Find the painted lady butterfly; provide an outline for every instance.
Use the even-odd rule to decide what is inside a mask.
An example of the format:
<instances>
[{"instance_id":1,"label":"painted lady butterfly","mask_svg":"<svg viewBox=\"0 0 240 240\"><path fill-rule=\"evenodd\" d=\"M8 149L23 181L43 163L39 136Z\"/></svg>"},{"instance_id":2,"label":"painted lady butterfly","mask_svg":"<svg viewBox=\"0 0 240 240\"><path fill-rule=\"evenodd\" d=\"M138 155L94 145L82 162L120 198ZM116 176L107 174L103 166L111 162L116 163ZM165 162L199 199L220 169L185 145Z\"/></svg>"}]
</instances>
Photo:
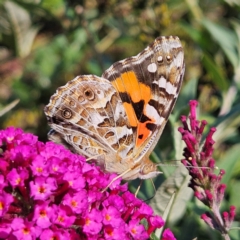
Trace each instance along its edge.
<instances>
[{"instance_id":1,"label":"painted lady butterfly","mask_svg":"<svg viewBox=\"0 0 240 240\"><path fill-rule=\"evenodd\" d=\"M162 133L167 120L173 108L179 93L183 78L185 68L183 48L178 37L169 36L171 37L159 37L151 44L136 56L125 59L115 63L103 73L102 77L91 75L86 75L78 76L69 82L64 86L58 88L56 93L51 97L50 102L45 108L45 113L52 129L49 133L50 140L58 143L62 143L76 152L87 157L95 157L98 163L108 172L118 173L117 174L128 180L138 178L144 179L151 178L160 173L157 168L157 165L150 161L149 157Z\"/></svg>"}]
</instances>

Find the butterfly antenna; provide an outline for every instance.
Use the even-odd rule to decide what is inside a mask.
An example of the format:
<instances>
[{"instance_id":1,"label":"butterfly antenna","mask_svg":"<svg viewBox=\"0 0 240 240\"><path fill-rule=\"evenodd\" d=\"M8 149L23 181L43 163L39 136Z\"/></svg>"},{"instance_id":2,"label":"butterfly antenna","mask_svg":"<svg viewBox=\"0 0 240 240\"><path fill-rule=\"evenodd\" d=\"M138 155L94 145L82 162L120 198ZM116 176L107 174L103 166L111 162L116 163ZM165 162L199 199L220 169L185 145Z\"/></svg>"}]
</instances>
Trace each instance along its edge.
<instances>
[{"instance_id":1,"label":"butterfly antenna","mask_svg":"<svg viewBox=\"0 0 240 240\"><path fill-rule=\"evenodd\" d=\"M212 169L210 167L206 167L194 166L184 166L187 168L191 168L204 169ZM215 169L218 169L218 167L215 167Z\"/></svg>"},{"instance_id":2,"label":"butterfly antenna","mask_svg":"<svg viewBox=\"0 0 240 240\"><path fill-rule=\"evenodd\" d=\"M210 167L204 166L200 167L202 166L195 166L191 165L192 157L190 157L187 159L188 161L187 160L188 166L184 166L187 168L193 168L208 169L213 169ZM216 169L220 169L216 166L214 166L215 171Z\"/></svg>"},{"instance_id":3,"label":"butterfly antenna","mask_svg":"<svg viewBox=\"0 0 240 240\"><path fill-rule=\"evenodd\" d=\"M197 166L193 166L189 165L187 166L183 165L187 168L191 168L204 169L210 169L212 168L205 166L207 167L203 166L205 167ZM156 166L173 166L177 167L180 165L178 164L173 164L165 163L167 164L163 163L158 163L160 164L156 164ZM218 167L215 167L215 169L218 169ZM179 161L177 160L171 160L174 161Z\"/></svg>"}]
</instances>

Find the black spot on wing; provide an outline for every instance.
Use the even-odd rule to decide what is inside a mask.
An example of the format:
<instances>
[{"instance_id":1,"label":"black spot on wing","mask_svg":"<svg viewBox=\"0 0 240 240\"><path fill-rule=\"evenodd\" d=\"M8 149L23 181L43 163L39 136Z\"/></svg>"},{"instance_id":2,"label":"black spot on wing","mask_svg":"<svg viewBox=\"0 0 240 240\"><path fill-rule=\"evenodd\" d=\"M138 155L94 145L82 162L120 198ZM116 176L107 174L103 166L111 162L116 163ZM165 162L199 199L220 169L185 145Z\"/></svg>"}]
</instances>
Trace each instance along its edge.
<instances>
[{"instance_id":1,"label":"black spot on wing","mask_svg":"<svg viewBox=\"0 0 240 240\"><path fill-rule=\"evenodd\" d=\"M147 121L151 120L151 119L147 117L147 116L143 114L144 104L145 104L144 100L140 100L140 101L136 103L132 101L130 95L128 93L120 92L119 91L120 98L121 96L122 101L128 103L132 105L136 116L139 122L143 123ZM154 104L156 105L155 102Z\"/></svg>"},{"instance_id":2,"label":"black spot on wing","mask_svg":"<svg viewBox=\"0 0 240 240\"><path fill-rule=\"evenodd\" d=\"M139 121L139 122L143 123L150 120L152 120L147 117L147 116L143 114L144 102L144 100L142 100L136 103L132 102L133 107L136 114L136 116Z\"/></svg>"},{"instance_id":3,"label":"black spot on wing","mask_svg":"<svg viewBox=\"0 0 240 240\"><path fill-rule=\"evenodd\" d=\"M153 123L147 123L146 125L147 129L148 129L153 132L157 127L157 125Z\"/></svg>"},{"instance_id":4,"label":"black spot on wing","mask_svg":"<svg viewBox=\"0 0 240 240\"><path fill-rule=\"evenodd\" d=\"M137 136L139 137L137 138L142 139L143 138L143 134L141 134Z\"/></svg>"},{"instance_id":5,"label":"black spot on wing","mask_svg":"<svg viewBox=\"0 0 240 240\"><path fill-rule=\"evenodd\" d=\"M128 93L123 92L119 92L120 97L122 101L127 103L131 103L131 99Z\"/></svg>"},{"instance_id":6,"label":"black spot on wing","mask_svg":"<svg viewBox=\"0 0 240 240\"><path fill-rule=\"evenodd\" d=\"M56 116L52 116L52 118L49 118L49 122L51 123L58 124L64 121L60 118Z\"/></svg>"},{"instance_id":7,"label":"black spot on wing","mask_svg":"<svg viewBox=\"0 0 240 240\"><path fill-rule=\"evenodd\" d=\"M159 105L159 102L153 99L152 99L147 103L152 106L156 109L158 109Z\"/></svg>"},{"instance_id":8,"label":"black spot on wing","mask_svg":"<svg viewBox=\"0 0 240 240\"><path fill-rule=\"evenodd\" d=\"M149 105L154 107L157 111L160 116L161 116L161 115L165 108L165 105L153 99L151 99L148 103Z\"/></svg>"}]
</instances>

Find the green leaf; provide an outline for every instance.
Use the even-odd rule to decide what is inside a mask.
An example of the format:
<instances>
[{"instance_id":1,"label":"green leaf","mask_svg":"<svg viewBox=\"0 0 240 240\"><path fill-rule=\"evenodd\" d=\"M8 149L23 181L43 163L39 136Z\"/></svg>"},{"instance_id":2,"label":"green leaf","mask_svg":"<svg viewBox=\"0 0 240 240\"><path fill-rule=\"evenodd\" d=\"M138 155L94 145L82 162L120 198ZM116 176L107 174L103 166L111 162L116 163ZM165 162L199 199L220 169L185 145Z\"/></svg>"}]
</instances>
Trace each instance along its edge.
<instances>
[{"instance_id":1,"label":"green leaf","mask_svg":"<svg viewBox=\"0 0 240 240\"><path fill-rule=\"evenodd\" d=\"M225 184L230 185L230 181L232 177L234 172L238 169L240 169L236 167L239 166L240 160L240 153L239 155L240 144L236 144L236 145L226 152L220 161L217 162L217 165L219 169L224 169L226 172L222 180ZM239 172L235 174L240 174Z\"/></svg>"},{"instance_id":2,"label":"green leaf","mask_svg":"<svg viewBox=\"0 0 240 240\"><path fill-rule=\"evenodd\" d=\"M188 106L189 101L195 99L197 99L197 88L198 80L196 79L192 79L188 81L187 84L184 85L180 92L179 97L174 108L174 117L179 117L179 115L183 108L187 108L185 107Z\"/></svg>"},{"instance_id":3,"label":"green leaf","mask_svg":"<svg viewBox=\"0 0 240 240\"><path fill-rule=\"evenodd\" d=\"M240 125L240 104L235 105L228 114L220 117L216 119L216 120L213 124L213 126L217 126L217 130L214 134L214 140L216 141L215 146L216 147L228 138L232 136L237 135L239 136L239 132L238 134L237 129Z\"/></svg>"},{"instance_id":4,"label":"green leaf","mask_svg":"<svg viewBox=\"0 0 240 240\"><path fill-rule=\"evenodd\" d=\"M193 40L195 41L193 42L199 42L197 43L201 42L202 38L202 32L200 31L196 28L190 25L189 24L189 23L183 21L179 24L181 24L181 26L184 30L192 39Z\"/></svg>"},{"instance_id":5,"label":"green leaf","mask_svg":"<svg viewBox=\"0 0 240 240\"><path fill-rule=\"evenodd\" d=\"M0 117L4 115L5 114L10 111L19 103L20 99L17 99L13 101L2 109L0 111Z\"/></svg>"},{"instance_id":6,"label":"green leaf","mask_svg":"<svg viewBox=\"0 0 240 240\"><path fill-rule=\"evenodd\" d=\"M235 35L234 31L230 30L212 22L206 19L205 18L202 22L203 25L208 31L215 40L220 46L225 53L229 60L235 68L237 68L239 64L238 44L238 40L236 34Z\"/></svg>"},{"instance_id":7,"label":"green leaf","mask_svg":"<svg viewBox=\"0 0 240 240\"><path fill-rule=\"evenodd\" d=\"M203 56L203 57L202 61L205 67L208 71L208 72L211 76L211 79L215 84L217 86L223 91L227 90L229 86L228 82L224 75L222 70L221 69L213 60L210 55L205 52Z\"/></svg>"},{"instance_id":8,"label":"green leaf","mask_svg":"<svg viewBox=\"0 0 240 240\"><path fill-rule=\"evenodd\" d=\"M6 1L4 5L6 10L7 14L8 21L11 27L12 32L14 36L16 53L18 56L23 57L27 56L30 52L33 42L36 36L39 29L39 27L33 26L30 17L30 13L28 12L23 8L19 5L15 3L10 1Z\"/></svg>"},{"instance_id":9,"label":"green leaf","mask_svg":"<svg viewBox=\"0 0 240 240\"><path fill-rule=\"evenodd\" d=\"M167 217L166 218L169 223L173 224L182 217L185 212L186 206L191 198L192 196L192 190L188 186L189 180L190 178L187 171L185 167L180 164L175 171L157 190L156 195L150 202L151 207L153 208L155 213L161 215L161 217L164 213ZM171 207L168 208L167 213L165 213L166 208L173 194L176 194L172 202Z\"/></svg>"},{"instance_id":10,"label":"green leaf","mask_svg":"<svg viewBox=\"0 0 240 240\"><path fill-rule=\"evenodd\" d=\"M228 185L228 190L230 190L229 192L230 200L231 204L235 206L238 210L240 207L240 200L239 202L240 196L240 190L239 192L240 186L240 181L234 181L234 180L230 182L232 183Z\"/></svg>"}]
</instances>

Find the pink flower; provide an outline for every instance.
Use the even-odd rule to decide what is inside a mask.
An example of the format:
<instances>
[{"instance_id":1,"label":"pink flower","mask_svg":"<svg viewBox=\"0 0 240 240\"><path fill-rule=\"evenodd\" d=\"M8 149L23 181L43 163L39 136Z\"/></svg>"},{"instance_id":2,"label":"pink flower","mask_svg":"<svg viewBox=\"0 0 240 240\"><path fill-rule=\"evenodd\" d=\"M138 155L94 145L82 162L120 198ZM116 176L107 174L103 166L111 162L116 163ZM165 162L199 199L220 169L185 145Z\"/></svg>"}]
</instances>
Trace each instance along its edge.
<instances>
[{"instance_id":1,"label":"pink flower","mask_svg":"<svg viewBox=\"0 0 240 240\"><path fill-rule=\"evenodd\" d=\"M160 226L164 226L165 223L163 219L159 216L151 216L148 218L148 222L149 226L148 231L147 231L149 235L158 227Z\"/></svg>"},{"instance_id":2,"label":"pink flower","mask_svg":"<svg viewBox=\"0 0 240 240\"><path fill-rule=\"evenodd\" d=\"M44 229L50 226L52 223L50 219L52 218L53 211L52 207L49 206L49 201L45 202L39 201L40 202L36 202L35 208L34 210L34 214L33 221L36 221L36 225Z\"/></svg>"},{"instance_id":3,"label":"pink flower","mask_svg":"<svg viewBox=\"0 0 240 240\"><path fill-rule=\"evenodd\" d=\"M43 230L40 236L40 240L51 239L61 240L72 239L76 240L80 239L79 236L75 235L72 235L70 231L64 229L60 229L55 226L54 225L51 229L47 229ZM73 238L71 238L71 235L75 237Z\"/></svg>"},{"instance_id":4,"label":"pink flower","mask_svg":"<svg viewBox=\"0 0 240 240\"><path fill-rule=\"evenodd\" d=\"M42 176L46 177L49 176L49 172L50 162L48 161L46 161L46 159L40 155L37 155L33 160L30 166L30 167L32 171L35 176Z\"/></svg>"},{"instance_id":5,"label":"pink flower","mask_svg":"<svg viewBox=\"0 0 240 240\"><path fill-rule=\"evenodd\" d=\"M53 213L52 220L55 224L60 226L64 228L67 228L72 226L76 218L76 217L72 215L72 213L71 209L67 206L61 206L53 205Z\"/></svg>"},{"instance_id":6,"label":"pink flower","mask_svg":"<svg viewBox=\"0 0 240 240\"><path fill-rule=\"evenodd\" d=\"M153 214L153 211L151 207L145 204L141 204L139 208L137 209L133 215L133 218L141 219L143 218L147 218Z\"/></svg>"},{"instance_id":7,"label":"pink flower","mask_svg":"<svg viewBox=\"0 0 240 240\"><path fill-rule=\"evenodd\" d=\"M212 127L204 140L203 145L202 144L202 137L204 129L207 124L206 120L198 121L197 119L196 108L198 104L194 99L189 102L190 108L190 114L189 118L190 122L188 125L186 116L182 116L181 119L183 126L179 128L179 132L182 134L182 138L186 144L183 155L185 156L182 162L187 168L192 178L189 185L193 190L195 196L207 206L209 207L211 211L201 215L201 217L210 227L219 231L225 236L231 225L234 219L235 211L231 212L231 218L229 218L229 213L225 212L222 216L220 213L220 206L224 196L226 185L221 183L222 178L225 173L225 170L220 170L218 175L214 174L215 168L215 161L213 158L214 144L213 135L217 128Z\"/></svg>"},{"instance_id":8,"label":"pink flower","mask_svg":"<svg viewBox=\"0 0 240 240\"><path fill-rule=\"evenodd\" d=\"M12 222L11 226L13 230L12 233L17 239L22 240L30 240L35 239L39 236L41 232L41 228L34 226L34 224L33 222L29 222L26 220L19 218L15 218Z\"/></svg>"},{"instance_id":9,"label":"pink flower","mask_svg":"<svg viewBox=\"0 0 240 240\"><path fill-rule=\"evenodd\" d=\"M125 224L123 224L117 228L112 227L114 226L107 225L109 226L104 226L104 239L112 240L123 239L121 240L125 239L129 239L129 237L127 235L125 227Z\"/></svg>"},{"instance_id":10,"label":"pink flower","mask_svg":"<svg viewBox=\"0 0 240 240\"><path fill-rule=\"evenodd\" d=\"M12 228L7 224L1 224L0 231L0 239L8 239L8 237L12 231Z\"/></svg>"},{"instance_id":11,"label":"pink flower","mask_svg":"<svg viewBox=\"0 0 240 240\"><path fill-rule=\"evenodd\" d=\"M136 220L131 220L128 225L128 231L131 235L134 238L132 239L139 240L137 239L141 240L148 239L149 237L149 236L144 230L144 229L143 225L139 224L139 220L134 219Z\"/></svg>"},{"instance_id":12,"label":"pink flower","mask_svg":"<svg viewBox=\"0 0 240 240\"><path fill-rule=\"evenodd\" d=\"M71 192L67 193L64 197L62 202L64 206L65 205L68 206L72 209L73 212L80 214L86 211L88 207L87 192L85 189L81 189L83 190L79 190L77 193Z\"/></svg>"},{"instance_id":13,"label":"pink flower","mask_svg":"<svg viewBox=\"0 0 240 240\"><path fill-rule=\"evenodd\" d=\"M124 224L124 223L120 216L120 212L114 207L112 206L107 207L109 208L104 208L102 212L103 220L103 224L106 225L111 225L113 227L118 227L122 224Z\"/></svg>"},{"instance_id":14,"label":"pink flower","mask_svg":"<svg viewBox=\"0 0 240 240\"><path fill-rule=\"evenodd\" d=\"M14 200L13 196L12 195L7 193L3 191L1 191L0 196L0 215L1 217L5 215L8 212L10 205Z\"/></svg>"},{"instance_id":15,"label":"pink flower","mask_svg":"<svg viewBox=\"0 0 240 240\"><path fill-rule=\"evenodd\" d=\"M7 179L10 183L12 187L20 186L24 186L24 181L29 177L28 175L28 171L24 169L19 169L19 173L15 168L11 170L7 175Z\"/></svg>"},{"instance_id":16,"label":"pink flower","mask_svg":"<svg viewBox=\"0 0 240 240\"><path fill-rule=\"evenodd\" d=\"M80 177L78 172L66 172L63 176L63 180L66 180L73 189L80 190L84 188L86 184L85 181L85 180L81 175Z\"/></svg>"},{"instance_id":17,"label":"pink flower","mask_svg":"<svg viewBox=\"0 0 240 240\"><path fill-rule=\"evenodd\" d=\"M165 229L162 235L162 236L161 240L176 240L176 239L170 229Z\"/></svg>"},{"instance_id":18,"label":"pink flower","mask_svg":"<svg viewBox=\"0 0 240 240\"><path fill-rule=\"evenodd\" d=\"M11 127L0 131L0 146L2 150L0 156L0 238L19 239L86 239L148 239L151 233L156 229L162 227L163 221L160 216L155 216L151 208L145 203L137 198L127 190L127 184L121 185L121 178L117 179L109 188L108 191L101 192L116 175L103 173L100 168L86 162L84 157L74 154L67 150L62 146L51 142L43 143L38 141L36 136L30 134L26 134L20 129L15 129ZM144 226L141 220L145 220L146 224ZM226 220L232 217L226 215ZM223 191L219 188L219 192Z\"/></svg>"},{"instance_id":19,"label":"pink flower","mask_svg":"<svg viewBox=\"0 0 240 240\"><path fill-rule=\"evenodd\" d=\"M48 198L52 193L57 188L55 179L53 178L46 178L48 179L41 177L36 177L34 183L32 180L30 183L31 192L31 196L36 200L44 200Z\"/></svg>"},{"instance_id":20,"label":"pink flower","mask_svg":"<svg viewBox=\"0 0 240 240\"><path fill-rule=\"evenodd\" d=\"M90 212L86 213L85 217L83 218L84 222L83 227L83 232L92 235L99 234L99 233L102 228L102 216L101 212L95 209L94 209Z\"/></svg>"}]
</instances>

